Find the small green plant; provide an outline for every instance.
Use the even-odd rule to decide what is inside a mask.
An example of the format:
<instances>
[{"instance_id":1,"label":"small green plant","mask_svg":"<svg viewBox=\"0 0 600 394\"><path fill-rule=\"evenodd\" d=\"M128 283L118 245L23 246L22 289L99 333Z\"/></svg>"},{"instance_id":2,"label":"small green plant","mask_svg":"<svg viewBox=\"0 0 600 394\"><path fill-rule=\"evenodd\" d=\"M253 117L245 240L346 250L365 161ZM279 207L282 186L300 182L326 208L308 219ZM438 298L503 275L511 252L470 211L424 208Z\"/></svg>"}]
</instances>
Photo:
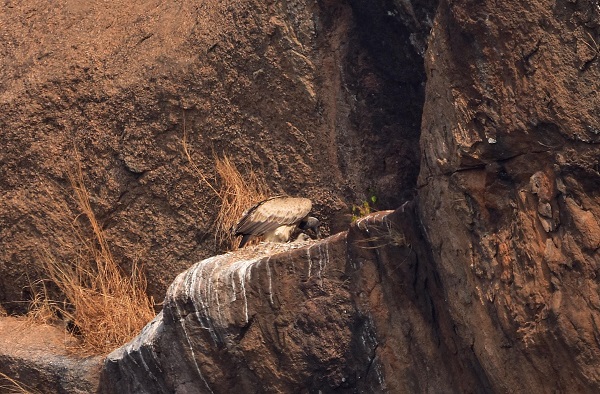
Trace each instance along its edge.
<instances>
[{"instance_id":1,"label":"small green plant","mask_svg":"<svg viewBox=\"0 0 600 394\"><path fill-rule=\"evenodd\" d=\"M371 213L371 207L368 201L364 201L361 205L353 205L352 208L352 222L354 222L362 217L363 217Z\"/></svg>"},{"instance_id":2,"label":"small green plant","mask_svg":"<svg viewBox=\"0 0 600 394\"><path fill-rule=\"evenodd\" d=\"M377 210L375 208L376 201L377 203L377 198L374 192L370 192L370 196L367 200L362 202L362 204L358 205L352 205L352 223L359 219Z\"/></svg>"}]
</instances>

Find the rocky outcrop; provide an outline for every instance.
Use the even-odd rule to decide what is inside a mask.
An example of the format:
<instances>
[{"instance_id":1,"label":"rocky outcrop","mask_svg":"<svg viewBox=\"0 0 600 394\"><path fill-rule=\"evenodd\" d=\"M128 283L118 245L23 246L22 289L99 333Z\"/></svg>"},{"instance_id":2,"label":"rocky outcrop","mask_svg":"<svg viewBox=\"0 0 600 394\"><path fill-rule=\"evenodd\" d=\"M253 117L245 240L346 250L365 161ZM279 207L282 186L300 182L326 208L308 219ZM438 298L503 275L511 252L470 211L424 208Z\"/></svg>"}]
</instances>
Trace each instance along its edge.
<instances>
[{"instance_id":1,"label":"rocky outcrop","mask_svg":"<svg viewBox=\"0 0 600 394\"><path fill-rule=\"evenodd\" d=\"M227 361L218 370L244 371L243 377L211 380L212 372L202 353L190 358L204 379L201 390L220 392L237 386L262 391L339 390L405 392L594 392L600 390L597 332L599 317L597 278L600 244L597 151L599 136L597 85L599 75L597 50L598 14L593 1L504 3L458 1L440 3L425 56L428 79L421 138L422 158L418 194L412 208L363 220L347 233L318 244L329 253L320 277L312 277L313 293L306 291L308 267L315 266L303 248L289 252L287 259L295 263L278 272L278 281L293 277L292 295L279 305L291 304L294 318L283 319L281 328L289 331L291 358L269 334L277 321L272 315L283 310L272 307L268 295L283 293L265 291L267 274L256 268L248 270L267 308L255 315L236 300L238 310L225 320L195 307L189 293L180 310L199 314L193 325L209 349L224 349ZM403 246L376 244L379 231L399 228ZM130 347L114 353L106 369L125 376L119 365L135 350ZM255 366L250 359L256 347L243 341L260 337L263 360ZM341 299L326 298L318 313L303 315L316 300L337 293ZM277 261L285 266L280 257L255 261L256 267ZM214 278L199 275L201 286L214 286ZM258 365L280 362L277 373ZM315 360L311 374L306 371L306 358ZM334 360L316 352L322 349L336 355ZM287 374L291 365L297 373L291 379ZM304 350L302 340L314 341ZM327 347L329 338L335 338L334 347ZM319 288L321 282L338 285ZM322 319L330 321L329 332Z\"/></svg>"},{"instance_id":2,"label":"rocky outcrop","mask_svg":"<svg viewBox=\"0 0 600 394\"><path fill-rule=\"evenodd\" d=\"M441 296L434 273L411 244L419 234L411 224L414 218L408 205L397 212L381 212L360 220L348 231L321 241L286 245L263 244L241 251L213 257L196 264L176 278L167 295L162 313L132 342L110 354L106 359L102 380L102 393L130 392L145 393L185 392L193 393L263 392L268 393L319 392L439 392L451 389L473 389L479 386L478 376L459 363L447 363L450 350L440 338L454 335L449 327L439 328L440 314L435 305ZM462 359L468 362L470 355L461 355Z\"/></svg>"},{"instance_id":3,"label":"rocky outcrop","mask_svg":"<svg viewBox=\"0 0 600 394\"><path fill-rule=\"evenodd\" d=\"M0 70L2 119L0 234L0 299L12 313L24 298L25 273L35 267L36 249L68 254L54 238L66 236L48 212L74 209L64 194L72 140L87 158L83 168L94 195L93 204L122 261L144 256L153 294L159 299L173 279L161 314L134 340L107 357L101 377L101 392L483 392L600 392L600 368L598 275L600 259L600 170L597 162L600 133L598 102L600 19L597 4L592 0L508 2L476 1L372 2L353 0L348 2L241 2L162 4L150 9L146 2L117 3L110 12L94 5L9 3L0 21L13 27L0 42L9 62ZM214 208L207 185L200 183L179 151L184 121L192 153L202 172L211 173L211 151L233 153L240 164L263 168L275 190L310 194L324 223L331 223L331 233L347 227L340 214L374 187L384 206L392 209L410 199L401 209L369 215L345 232L315 243L260 247L213 257L210 224ZM44 45L23 43L25 36ZM71 37L74 27L85 35Z\"/></svg>"},{"instance_id":4,"label":"rocky outcrop","mask_svg":"<svg viewBox=\"0 0 600 394\"><path fill-rule=\"evenodd\" d=\"M293 392L303 387L340 386L346 374L343 367L350 352L350 332L353 316L348 287L343 285L344 263L337 258L343 255L345 237L340 237L305 246L291 244L273 247L258 246L250 250L213 257L196 264L178 276L168 291L163 310L136 340L107 356L103 381L103 392L127 392L254 392L264 382L269 382L272 392Z\"/></svg>"}]
</instances>

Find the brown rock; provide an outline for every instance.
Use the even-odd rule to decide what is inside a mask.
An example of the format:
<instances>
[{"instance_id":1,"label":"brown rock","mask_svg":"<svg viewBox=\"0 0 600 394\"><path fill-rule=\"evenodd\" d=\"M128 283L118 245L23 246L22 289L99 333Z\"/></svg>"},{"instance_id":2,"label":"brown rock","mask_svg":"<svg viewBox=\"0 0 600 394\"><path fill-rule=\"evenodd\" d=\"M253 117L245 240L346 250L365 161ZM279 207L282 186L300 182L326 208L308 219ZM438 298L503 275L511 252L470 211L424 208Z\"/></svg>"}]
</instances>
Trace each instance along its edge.
<instances>
[{"instance_id":1,"label":"brown rock","mask_svg":"<svg viewBox=\"0 0 600 394\"><path fill-rule=\"evenodd\" d=\"M95 392L98 387L98 381L102 357L98 356L85 356L77 355L77 342L65 334L64 330L51 326L34 324L30 321L17 319L10 317L0 317L0 372L28 389L43 393L67 393L82 394ZM0 386L3 392L14 392L9 390L18 390L15 386L0 377Z\"/></svg>"},{"instance_id":2,"label":"brown rock","mask_svg":"<svg viewBox=\"0 0 600 394\"><path fill-rule=\"evenodd\" d=\"M431 246L435 270L439 273L447 310L460 339L459 352L473 351L490 382L492 392L598 391L600 383L597 365L600 349L595 339L599 314L596 308L598 256L597 229L600 206L596 190L600 177L592 162L600 131L597 94L599 69L589 63L584 72L572 55L576 52L577 40L563 40L566 36L579 37L584 25L597 32L599 20L592 1L551 5L544 2L502 3L461 1L440 3L426 58L428 77L421 138L422 155L419 196L419 216Z\"/></svg>"},{"instance_id":3,"label":"brown rock","mask_svg":"<svg viewBox=\"0 0 600 394\"><path fill-rule=\"evenodd\" d=\"M213 154L230 156L242 171L250 167L263 173L274 192L312 197L326 233L330 217L340 217L375 192L379 209L394 208L414 190L418 168L418 133L423 95L422 61L408 40L393 40L371 52L363 38L380 43L385 35L401 26L400 15L387 19L386 31L365 32L363 25L371 22L365 13L357 21L349 4L334 2L266 3L262 1L200 2L153 4L143 1L92 2L82 3L63 1L48 5L38 0L7 3L0 15L0 25L5 27L1 41L0 138L0 242L0 300L10 312L23 312L30 280L38 279L40 255L48 254L65 261L75 256L78 238L69 232L69 221L78 215L66 174L80 162L92 199L92 206L112 246L113 252L126 270L134 260L143 262L152 296L159 301L176 275L194 262L223 251L215 247L213 225L218 209L218 199L192 168L181 150L185 132L192 159L205 177L217 184ZM392 59L402 60L402 69L378 67ZM428 27L415 19L410 23L424 33ZM372 15L385 16L382 3ZM68 219L56 217L62 211Z\"/></svg>"},{"instance_id":4,"label":"brown rock","mask_svg":"<svg viewBox=\"0 0 600 394\"><path fill-rule=\"evenodd\" d=\"M565 198L566 208L572 220L572 226L578 231L579 235L578 239L579 239L582 246L588 249L593 253L600 248L600 227L595 215L592 212L582 209L571 197Z\"/></svg>"},{"instance_id":5,"label":"brown rock","mask_svg":"<svg viewBox=\"0 0 600 394\"><path fill-rule=\"evenodd\" d=\"M419 233L412 228L413 211L407 206L395 213L381 212L357 221L348 234L342 233L322 241L287 245L262 244L233 253L212 257L197 264L178 276L168 292L163 311L135 340L108 356L103 371L101 393L130 392L162 393L167 392L209 393L246 392L286 393L295 392L376 392L469 391L486 384L477 373L463 367L476 361L472 353L455 354L457 349L447 347L457 336L447 324L446 313L435 306L441 294L430 267L409 244ZM446 357L452 357L458 362L444 363Z\"/></svg>"},{"instance_id":6,"label":"brown rock","mask_svg":"<svg viewBox=\"0 0 600 394\"><path fill-rule=\"evenodd\" d=\"M27 298L25 273L33 271L40 248L67 260L73 252L60 246L70 237L53 212L76 213L68 196L65 172L74 164L73 143L81 153L85 177L91 186L94 206L124 266L136 256L143 256L152 294L159 300L174 278L162 313L133 341L112 353L104 363L101 392L532 392L600 392L599 310L600 218L598 151L600 140L598 47L600 19L596 3L592 0L508 2L462 0L434 2L333 2L253 2L162 4L152 8L145 2L118 2L108 11L94 3L41 5L33 0L8 5L0 17L0 25L9 26L0 42L6 65L0 69L1 93L0 210L0 299L11 313ZM312 195L320 218L342 231L347 208L368 198L374 189L382 208L394 208L414 196L413 202L394 212L377 213L355 223L349 231L309 245L278 246L278 250L253 249L217 257L210 236L215 207L209 187L199 181L181 153L184 118L194 159L204 174L212 174L212 151L233 155L241 167L263 168L275 192Z\"/></svg>"}]
</instances>

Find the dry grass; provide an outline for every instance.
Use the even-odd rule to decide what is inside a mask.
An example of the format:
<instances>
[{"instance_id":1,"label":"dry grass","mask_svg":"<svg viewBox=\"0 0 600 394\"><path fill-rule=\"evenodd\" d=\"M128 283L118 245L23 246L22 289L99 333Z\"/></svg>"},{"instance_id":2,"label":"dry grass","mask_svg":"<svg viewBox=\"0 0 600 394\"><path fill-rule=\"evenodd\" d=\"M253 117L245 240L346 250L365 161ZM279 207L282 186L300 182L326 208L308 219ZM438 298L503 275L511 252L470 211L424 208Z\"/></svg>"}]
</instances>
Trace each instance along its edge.
<instances>
[{"instance_id":1,"label":"dry grass","mask_svg":"<svg viewBox=\"0 0 600 394\"><path fill-rule=\"evenodd\" d=\"M133 261L131 275L124 274L112 255L104 230L98 222L90 203L90 195L84 184L81 168L79 166L75 173L68 175L80 213L77 217L68 220L70 215L67 210L60 210L54 213L64 222L69 223L76 242L64 241L64 245L70 248L76 257L71 261L60 261L47 252L43 253L42 259L44 272L49 281L56 285L65 298L64 302L52 301L48 294L45 281L39 282L30 313L33 318L44 321L52 320L59 316L80 335L82 342L82 350L96 354L104 354L124 344L134 337L154 316L153 301L146 295L146 280L137 262Z\"/></svg>"},{"instance_id":2,"label":"dry grass","mask_svg":"<svg viewBox=\"0 0 600 394\"><path fill-rule=\"evenodd\" d=\"M41 392L23 383L16 380L1 372L0 373L0 392L8 394L36 394Z\"/></svg>"},{"instance_id":3,"label":"dry grass","mask_svg":"<svg viewBox=\"0 0 600 394\"><path fill-rule=\"evenodd\" d=\"M264 179L255 172L251 170L245 177L240 173L234 164L226 156L221 159L215 157L215 163L220 182L219 196L221 201L219 212L217 218L215 236L218 244L223 245L229 245L231 250L237 248L238 241L231 230L247 208L269 197L270 195L269 189Z\"/></svg>"},{"instance_id":4,"label":"dry grass","mask_svg":"<svg viewBox=\"0 0 600 394\"><path fill-rule=\"evenodd\" d=\"M214 226L215 242L218 247L227 250L236 250L239 240L233 234L231 230L246 209L258 202L271 196L270 190L263 176L252 169L245 174L240 173L235 164L227 156L219 157L213 154L215 165L216 175L210 178L196 166L190 155L187 142L187 134L185 130L185 118L184 120L184 135L182 143L184 152L188 161L198 176L211 190L219 200L220 207Z\"/></svg>"},{"instance_id":5,"label":"dry grass","mask_svg":"<svg viewBox=\"0 0 600 394\"><path fill-rule=\"evenodd\" d=\"M376 249L388 246L405 247L411 247L406 238L402 230L396 227L393 223L386 221L385 224L385 228L381 226L376 226L368 227L369 231L370 236L366 238L357 241L358 246L364 249ZM361 228L360 223L357 227ZM363 230L368 228L364 226Z\"/></svg>"},{"instance_id":6,"label":"dry grass","mask_svg":"<svg viewBox=\"0 0 600 394\"><path fill-rule=\"evenodd\" d=\"M53 300L45 283L51 279L41 279L34 282L30 281L30 287L33 297L29 304L29 310L27 316L33 322L48 324L60 324L61 320L59 316L63 316L60 311L67 309L66 300L62 301L63 302ZM43 256L42 261L47 258L51 258L47 252ZM45 274L45 267L43 264L44 272Z\"/></svg>"}]
</instances>

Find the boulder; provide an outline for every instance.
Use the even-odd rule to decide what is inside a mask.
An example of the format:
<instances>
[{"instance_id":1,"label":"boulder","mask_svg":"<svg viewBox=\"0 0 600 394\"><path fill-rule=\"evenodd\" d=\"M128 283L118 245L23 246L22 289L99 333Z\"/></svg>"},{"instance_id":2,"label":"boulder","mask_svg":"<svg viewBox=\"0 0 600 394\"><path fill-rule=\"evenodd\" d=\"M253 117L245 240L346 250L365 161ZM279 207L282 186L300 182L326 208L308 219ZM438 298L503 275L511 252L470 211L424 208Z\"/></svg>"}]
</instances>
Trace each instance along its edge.
<instances>
[{"instance_id":1,"label":"boulder","mask_svg":"<svg viewBox=\"0 0 600 394\"><path fill-rule=\"evenodd\" d=\"M52 326L36 324L30 320L20 319L12 317L0 317L0 373L14 381L28 392L71 394L84 394L96 392L98 388L99 377L103 356L91 356L78 353L77 341L69 336L63 329ZM9 392L21 392L15 384L0 376L0 388Z\"/></svg>"}]
</instances>

